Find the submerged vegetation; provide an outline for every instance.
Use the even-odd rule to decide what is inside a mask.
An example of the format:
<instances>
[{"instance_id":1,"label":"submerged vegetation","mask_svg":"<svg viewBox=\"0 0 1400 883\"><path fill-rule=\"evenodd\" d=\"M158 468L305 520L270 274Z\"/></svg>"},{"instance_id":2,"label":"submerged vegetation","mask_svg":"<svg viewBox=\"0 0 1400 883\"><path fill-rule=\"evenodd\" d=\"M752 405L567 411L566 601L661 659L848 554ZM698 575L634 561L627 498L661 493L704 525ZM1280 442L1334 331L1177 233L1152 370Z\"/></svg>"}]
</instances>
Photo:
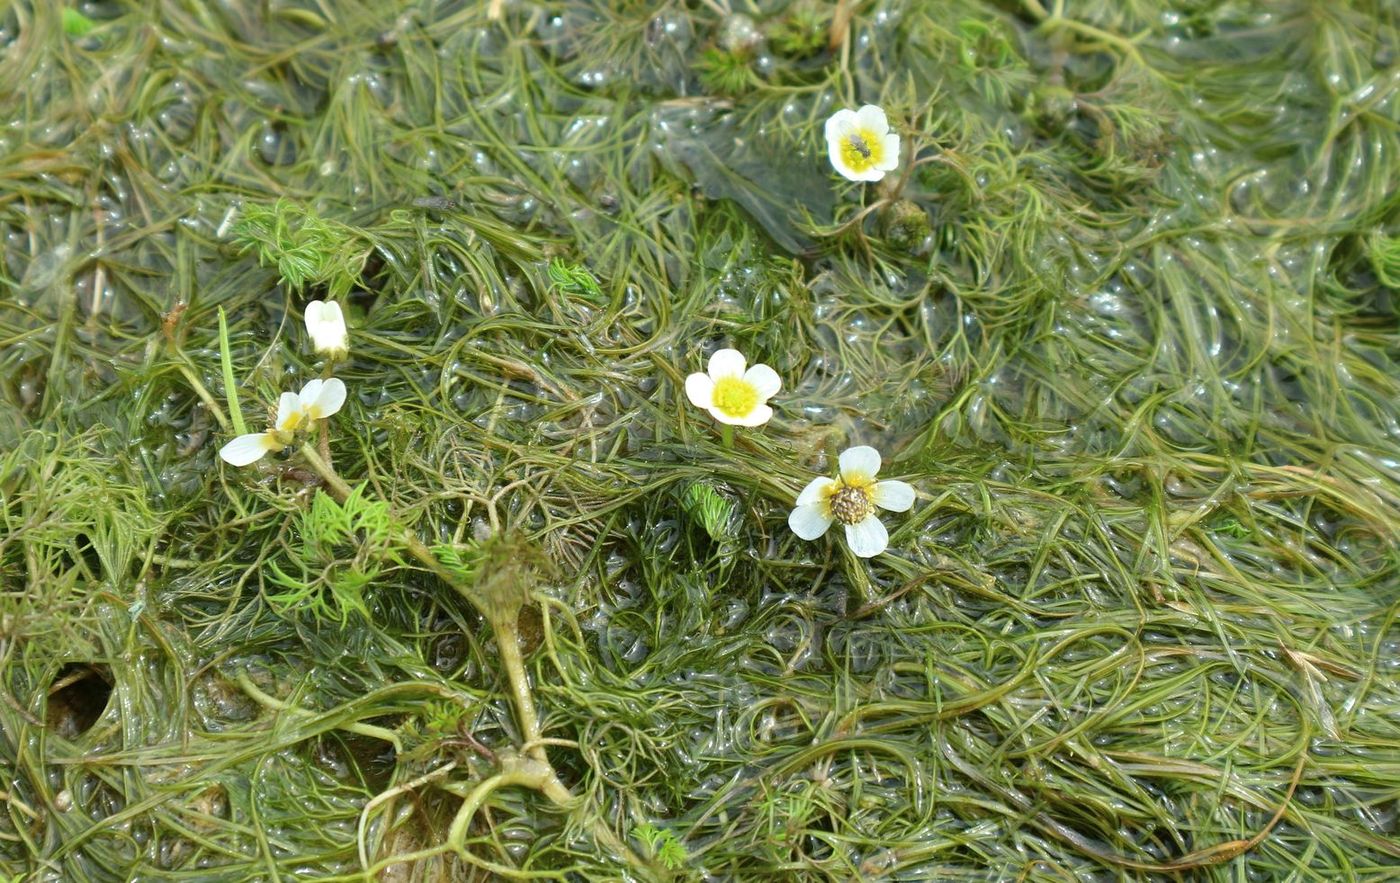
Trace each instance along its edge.
<instances>
[{"instance_id":1,"label":"submerged vegetation","mask_svg":"<svg viewBox=\"0 0 1400 883\"><path fill-rule=\"evenodd\" d=\"M156 5L12 3L0 16L0 878L45 880L892 879L1381 879L1400 862L1400 204L1400 27L1386 3L979 0L856 2L168 2ZM880 555L859 558L838 530L806 542L787 526L802 488L838 470L838 452L869 446L883 455L879 477L914 488ZM278 425L278 394L327 380L339 333L303 324L311 302L344 306L349 352L333 368L348 395L325 436L298 421L253 465L229 466L217 452L239 435ZM831 166L824 121L869 103L883 109L902 153L877 183L848 182ZM687 401L686 380L728 347L775 372L732 409L763 425L729 427Z\"/></svg>"}]
</instances>

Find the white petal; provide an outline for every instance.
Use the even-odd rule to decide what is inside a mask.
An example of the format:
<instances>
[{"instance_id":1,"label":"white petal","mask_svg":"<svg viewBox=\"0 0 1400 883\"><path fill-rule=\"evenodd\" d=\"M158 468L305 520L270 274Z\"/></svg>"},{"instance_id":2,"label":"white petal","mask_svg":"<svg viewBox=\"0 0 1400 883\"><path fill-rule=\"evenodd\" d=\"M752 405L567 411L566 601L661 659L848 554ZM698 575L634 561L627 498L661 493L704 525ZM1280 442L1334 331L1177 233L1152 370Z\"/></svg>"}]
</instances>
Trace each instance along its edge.
<instances>
[{"instance_id":1,"label":"white petal","mask_svg":"<svg viewBox=\"0 0 1400 883\"><path fill-rule=\"evenodd\" d=\"M793 509L788 520L789 527L798 537L804 540L813 540L822 536L830 527L832 519L826 515L824 506L817 504L799 506Z\"/></svg>"},{"instance_id":2,"label":"white petal","mask_svg":"<svg viewBox=\"0 0 1400 883\"><path fill-rule=\"evenodd\" d=\"M299 394L301 406L304 409L309 407L314 403L321 393L324 381L318 378L312 380L305 384Z\"/></svg>"},{"instance_id":3,"label":"white petal","mask_svg":"<svg viewBox=\"0 0 1400 883\"><path fill-rule=\"evenodd\" d=\"M860 173L854 172L845 162L841 150L841 143L839 138L828 140L828 149L829 159L834 169L844 177L850 180L860 180Z\"/></svg>"},{"instance_id":4,"label":"white petal","mask_svg":"<svg viewBox=\"0 0 1400 883\"><path fill-rule=\"evenodd\" d=\"M735 349L722 349L715 352L708 361L707 372L711 379L716 380L729 376L742 377L745 371L746 363L745 357Z\"/></svg>"},{"instance_id":5,"label":"white petal","mask_svg":"<svg viewBox=\"0 0 1400 883\"><path fill-rule=\"evenodd\" d=\"M738 426L748 425L744 422L744 418L738 418L731 416L716 408L711 407L708 411L714 419L723 424Z\"/></svg>"},{"instance_id":6,"label":"white petal","mask_svg":"<svg viewBox=\"0 0 1400 883\"><path fill-rule=\"evenodd\" d=\"M763 364L755 364L746 371L743 376L744 380L748 382L758 391L761 401L765 401L777 393L781 388L781 379L771 367Z\"/></svg>"},{"instance_id":7,"label":"white petal","mask_svg":"<svg viewBox=\"0 0 1400 883\"><path fill-rule=\"evenodd\" d=\"M871 515L856 524L845 527L847 541L853 553L858 557L867 558L880 554L888 547L888 532L877 516Z\"/></svg>"},{"instance_id":8,"label":"white petal","mask_svg":"<svg viewBox=\"0 0 1400 883\"><path fill-rule=\"evenodd\" d=\"M856 446L841 452L838 459L840 473L847 483L857 483L862 480L869 481L877 474L881 463L880 455L877 450L869 446Z\"/></svg>"},{"instance_id":9,"label":"white petal","mask_svg":"<svg viewBox=\"0 0 1400 883\"><path fill-rule=\"evenodd\" d=\"M834 143L839 145L840 139L843 135L856 127L856 113L848 109L842 109L833 113L826 121L824 129L824 135L830 145Z\"/></svg>"},{"instance_id":10,"label":"white petal","mask_svg":"<svg viewBox=\"0 0 1400 883\"><path fill-rule=\"evenodd\" d=\"M915 501L915 492L913 487L906 482L895 480L887 480L876 483L874 490L873 501L877 506L890 511L901 512L909 510Z\"/></svg>"},{"instance_id":11,"label":"white petal","mask_svg":"<svg viewBox=\"0 0 1400 883\"><path fill-rule=\"evenodd\" d=\"M797 497L795 505L799 507L824 501L824 491L836 483L832 478L820 476L811 480Z\"/></svg>"},{"instance_id":12,"label":"white petal","mask_svg":"<svg viewBox=\"0 0 1400 883\"><path fill-rule=\"evenodd\" d=\"M304 318L309 332L314 335L316 327L323 319L323 312L327 304L320 300L313 300L308 302L304 310Z\"/></svg>"},{"instance_id":13,"label":"white petal","mask_svg":"<svg viewBox=\"0 0 1400 883\"><path fill-rule=\"evenodd\" d=\"M238 436L220 449L219 456L224 460L234 466L246 466L258 460L277 446L268 433L256 433Z\"/></svg>"},{"instance_id":14,"label":"white petal","mask_svg":"<svg viewBox=\"0 0 1400 883\"><path fill-rule=\"evenodd\" d=\"M748 414L722 421L735 425L746 427L753 427L761 425L769 421L773 414L772 408L765 404L757 404Z\"/></svg>"},{"instance_id":15,"label":"white petal","mask_svg":"<svg viewBox=\"0 0 1400 883\"><path fill-rule=\"evenodd\" d=\"M878 180L884 174L873 167L864 171L855 171L845 160L842 149L845 138L857 129L855 113L849 110L841 110L827 120L826 137L829 160L836 171L849 180L857 181Z\"/></svg>"},{"instance_id":16,"label":"white petal","mask_svg":"<svg viewBox=\"0 0 1400 883\"><path fill-rule=\"evenodd\" d=\"M699 408L707 409L711 408L713 401L714 382L706 373L692 373L685 380L685 390L687 397L692 404Z\"/></svg>"},{"instance_id":17,"label":"white petal","mask_svg":"<svg viewBox=\"0 0 1400 883\"><path fill-rule=\"evenodd\" d=\"M855 123L859 128L868 130L881 137L890 130L886 114L880 107L868 104L861 107L855 114Z\"/></svg>"},{"instance_id":18,"label":"white petal","mask_svg":"<svg viewBox=\"0 0 1400 883\"><path fill-rule=\"evenodd\" d=\"M291 392L283 392L280 397L275 427L280 430L290 430L295 429L301 418L301 397Z\"/></svg>"},{"instance_id":19,"label":"white petal","mask_svg":"<svg viewBox=\"0 0 1400 883\"><path fill-rule=\"evenodd\" d=\"M892 171L899 165L900 135L893 133L884 136L883 143L882 161L876 167L883 171Z\"/></svg>"},{"instance_id":20,"label":"white petal","mask_svg":"<svg viewBox=\"0 0 1400 883\"><path fill-rule=\"evenodd\" d=\"M327 418L337 413L343 405L347 396L347 390L343 381L338 378L332 378L325 381L316 398L309 407L317 418Z\"/></svg>"}]
</instances>

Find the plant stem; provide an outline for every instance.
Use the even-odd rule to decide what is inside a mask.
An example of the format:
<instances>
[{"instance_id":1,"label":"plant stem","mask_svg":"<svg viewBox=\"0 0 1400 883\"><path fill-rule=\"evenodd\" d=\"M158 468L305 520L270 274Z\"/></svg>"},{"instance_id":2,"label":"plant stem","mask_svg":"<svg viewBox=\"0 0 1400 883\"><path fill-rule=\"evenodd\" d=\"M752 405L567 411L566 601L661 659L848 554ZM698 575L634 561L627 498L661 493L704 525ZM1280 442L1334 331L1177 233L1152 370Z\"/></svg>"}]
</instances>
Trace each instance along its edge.
<instances>
[{"instance_id":1,"label":"plant stem","mask_svg":"<svg viewBox=\"0 0 1400 883\"><path fill-rule=\"evenodd\" d=\"M180 361L176 363L176 368L190 385L219 424L221 429L227 429L230 424L222 408L199 379L191 366L187 357L181 352L179 355Z\"/></svg>"},{"instance_id":2,"label":"plant stem","mask_svg":"<svg viewBox=\"0 0 1400 883\"><path fill-rule=\"evenodd\" d=\"M491 617L493 629L496 635L500 660L508 679L521 729L522 741L529 756L533 759L548 763L544 745L539 742L541 735L539 722L519 642L516 615Z\"/></svg>"},{"instance_id":3,"label":"plant stem","mask_svg":"<svg viewBox=\"0 0 1400 883\"><path fill-rule=\"evenodd\" d=\"M246 672L241 672L235 677L246 694L265 707L303 717L316 717L315 713L298 707L271 696L261 690L254 685ZM390 743L397 752L402 752L403 747L397 735L388 729L355 721L335 725L336 729L381 740Z\"/></svg>"},{"instance_id":4,"label":"plant stem","mask_svg":"<svg viewBox=\"0 0 1400 883\"><path fill-rule=\"evenodd\" d=\"M734 429L733 425L725 423L721 425L721 437L723 447L727 450L733 450Z\"/></svg>"},{"instance_id":5,"label":"plant stem","mask_svg":"<svg viewBox=\"0 0 1400 883\"><path fill-rule=\"evenodd\" d=\"M498 644L498 651L510 685L511 697L520 724L524 756L512 753L512 758L503 758L501 771L482 782L470 793L455 817L448 836L448 845L460 853L466 849L462 841L472 817L492 790L509 785L524 785L535 789L560 808L574 808L578 799L558 776L547 755L519 641L516 612L487 611L474 599L470 586L464 586L406 526L400 530L398 539L413 557L474 605L490 622ZM595 817L590 827L595 841L602 847L634 868L642 879L666 879L670 877L639 856L599 818ZM304 442L300 450L307 463L325 482L327 492L341 503L354 491L319 454L312 443Z\"/></svg>"}]
</instances>

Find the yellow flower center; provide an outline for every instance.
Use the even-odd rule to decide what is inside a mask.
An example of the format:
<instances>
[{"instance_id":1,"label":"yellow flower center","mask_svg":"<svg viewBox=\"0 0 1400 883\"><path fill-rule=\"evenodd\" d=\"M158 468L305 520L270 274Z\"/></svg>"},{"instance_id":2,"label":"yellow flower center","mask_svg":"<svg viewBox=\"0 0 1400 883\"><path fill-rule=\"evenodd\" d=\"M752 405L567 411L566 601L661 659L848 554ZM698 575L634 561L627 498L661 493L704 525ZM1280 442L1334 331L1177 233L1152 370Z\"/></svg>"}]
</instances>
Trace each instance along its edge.
<instances>
[{"instance_id":1,"label":"yellow flower center","mask_svg":"<svg viewBox=\"0 0 1400 883\"><path fill-rule=\"evenodd\" d=\"M838 480L828 496L827 504L831 518L844 525L852 525L861 522L874 511L874 505L869 486L850 485Z\"/></svg>"},{"instance_id":2,"label":"yellow flower center","mask_svg":"<svg viewBox=\"0 0 1400 883\"><path fill-rule=\"evenodd\" d=\"M858 129L842 136L840 144L840 152L843 161L848 168L856 172L864 172L882 162L884 158L883 138L868 129Z\"/></svg>"},{"instance_id":3,"label":"yellow flower center","mask_svg":"<svg viewBox=\"0 0 1400 883\"><path fill-rule=\"evenodd\" d=\"M713 407L729 417L737 419L748 416L759 402L759 391L750 383L740 377L722 377L715 382L712 398Z\"/></svg>"}]
</instances>

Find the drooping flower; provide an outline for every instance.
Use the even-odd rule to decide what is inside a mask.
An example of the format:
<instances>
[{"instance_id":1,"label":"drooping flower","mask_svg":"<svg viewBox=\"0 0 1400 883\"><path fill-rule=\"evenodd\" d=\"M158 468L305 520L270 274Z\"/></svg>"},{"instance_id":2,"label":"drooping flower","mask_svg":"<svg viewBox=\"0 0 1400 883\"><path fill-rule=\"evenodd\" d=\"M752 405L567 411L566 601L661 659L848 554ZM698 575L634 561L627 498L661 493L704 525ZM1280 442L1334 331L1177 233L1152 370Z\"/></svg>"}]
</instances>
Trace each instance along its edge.
<instances>
[{"instance_id":1,"label":"drooping flower","mask_svg":"<svg viewBox=\"0 0 1400 883\"><path fill-rule=\"evenodd\" d=\"M224 445L219 452L220 457L233 466L245 466L257 461L270 452L280 451L293 442L296 432L311 428L315 420L332 416L342 407L346 397L346 389L342 380L332 378L328 380L315 379L307 383L299 393L285 392L280 395L276 420L266 432L241 435Z\"/></svg>"},{"instance_id":2,"label":"drooping flower","mask_svg":"<svg viewBox=\"0 0 1400 883\"><path fill-rule=\"evenodd\" d=\"M878 508L901 513L913 506L915 491L907 482L893 480L875 481L881 462L879 452L868 446L856 446L839 454L839 478L819 477L812 480L799 495L788 520L790 528L803 540L813 540L823 536L834 522L844 526L848 544L855 555L867 559L883 552L888 546L888 532L876 514Z\"/></svg>"},{"instance_id":3,"label":"drooping flower","mask_svg":"<svg viewBox=\"0 0 1400 883\"><path fill-rule=\"evenodd\" d=\"M348 333L342 309L337 302L314 300L307 304L304 315L308 333L311 338L314 352L332 359L343 358L348 352Z\"/></svg>"},{"instance_id":4,"label":"drooping flower","mask_svg":"<svg viewBox=\"0 0 1400 883\"><path fill-rule=\"evenodd\" d=\"M719 422L732 425L751 427L766 423L772 416L772 408L765 403L781 389L781 380L772 368L763 364L756 364L746 369L746 358L734 349L721 349L713 354L709 360L706 373L694 373L688 376L685 383L685 391L691 403L708 411Z\"/></svg>"},{"instance_id":5,"label":"drooping flower","mask_svg":"<svg viewBox=\"0 0 1400 883\"><path fill-rule=\"evenodd\" d=\"M836 111L825 123L825 136L831 163L842 176L855 181L878 181L899 165L900 135L891 131L885 112L876 105L865 105L856 111L845 109Z\"/></svg>"}]
</instances>

